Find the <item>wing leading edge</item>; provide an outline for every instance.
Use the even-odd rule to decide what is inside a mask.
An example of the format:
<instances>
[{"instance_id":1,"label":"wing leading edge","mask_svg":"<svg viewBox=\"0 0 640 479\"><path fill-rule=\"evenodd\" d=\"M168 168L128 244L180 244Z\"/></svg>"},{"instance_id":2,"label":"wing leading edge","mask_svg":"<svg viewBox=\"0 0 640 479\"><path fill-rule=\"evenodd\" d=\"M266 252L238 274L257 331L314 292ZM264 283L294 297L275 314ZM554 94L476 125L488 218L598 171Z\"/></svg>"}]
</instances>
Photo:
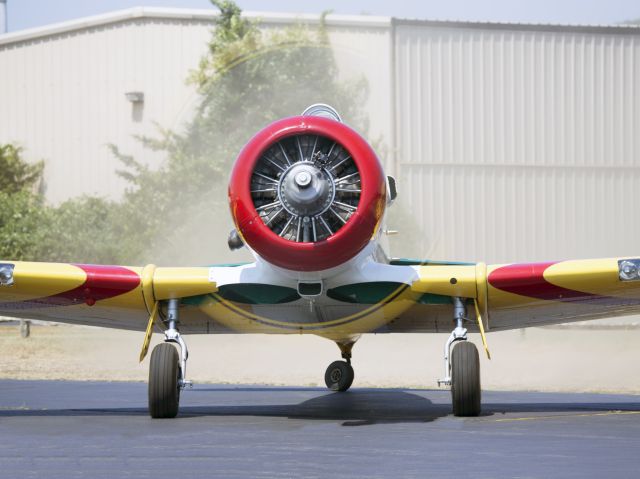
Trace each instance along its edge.
<instances>
[{"instance_id":1,"label":"wing leading edge","mask_svg":"<svg viewBox=\"0 0 640 479\"><path fill-rule=\"evenodd\" d=\"M416 291L477 300L487 329L501 330L602 318L640 313L640 258L609 258L608 259L576 260L553 262L495 265L425 265L419 267L419 279L411 286Z\"/></svg>"},{"instance_id":2,"label":"wing leading edge","mask_svg":"<svg viewBox=\"0 0 640 479\"><path fill-rule=\"evenodd\" d=\"M153 266L135 267L50 263L0 261L0 314L8 316L135 330L145 330L148 319L157 301L201 295L218 291L215 281L211 276L209 267L165 268Z\"/></svg>"},{"instance_id":3,"label":"wing leading edge","mask_svg":"<svg viewBox=\"0 0 640 479\"><path fill-rule=\"evenodd\" d=\"M412 266L418 272L410 287L412 292L442 298L457 297L469 299L469 317L477 316L472 300L476 302L486 330L501 330L640 313L640 259L626 258L605 259L499 265L430 263ZM212 274L216 268L203 267L185 268L135 267L0 261L0 302L0 315L144 331L155 303L162 300L195 297L217 292L218 288ZM387 328L390 332L431 331L447 330L451 323L450 307L417 304L412 308L393 316L399 320ZM208 323L199 332L210 332L209 317L199 311L194 320Z\"/></svg>"}]
</instances>

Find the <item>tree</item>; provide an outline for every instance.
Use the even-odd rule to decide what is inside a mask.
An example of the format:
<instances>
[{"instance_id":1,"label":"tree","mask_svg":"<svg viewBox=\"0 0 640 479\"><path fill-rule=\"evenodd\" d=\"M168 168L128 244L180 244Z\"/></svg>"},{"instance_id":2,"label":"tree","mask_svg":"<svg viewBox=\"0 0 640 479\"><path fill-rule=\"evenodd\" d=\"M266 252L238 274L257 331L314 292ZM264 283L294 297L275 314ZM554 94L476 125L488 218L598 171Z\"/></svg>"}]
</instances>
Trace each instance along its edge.
<instances>
[{"instance_id":1,"label":"tree","mask_svg":"<svg viewBox=\"0 0 640 479\"><path fill-rule=\"evenodd\" d=\"M319 28L312 29L300 25L270 32L261 31L256 23L242 18L240 9L231 1L211 0L220 9L207 50L196 71L191 73L190 80L198 89L201 100L194 117L182 134L162 130L159 138L141 138L147 147L166 152L166 162L158 169L149 168L114 148L126 168L121 173L130 183L119 215L126 224L136 225L126 231L127 250L133 255L129 259L139 261L200 263L228 259L225 238L232 226L226 200L226 185L231 166L242 147L254 133L276 119L301 113L306 106L318 102L330 103L338 109L346 120L361 131L367 131L367 125L362 113L362 105L367 95L366 82L340 82L333 54L329 44L323 18Z\"/></svg>"},{"instance_id":2,"label":"tree","mask_svg":"<svg viewBox=\"0 0 640 479\"><path fill-rule=\"evenodd\" d=\"M44 165L42 161L31 164L23 160L21 156L22 149L11 144L0 145L0 191L10 194L30 189L38 185L41 182Z\"/></svg>"},{"instance_id":3,"label":"tree","mask_svg":"<svg viewBox=\"0 0 640 479\"><path fill-rule=\"evenodd\" d=\"M117 216L120 207L117 203L96 197L82 196L67 201L56 207L48 207L40 229L45 230L39 245L37 260L46 261L107 264L120 263L128 258L129 252L124 249L120 239L123 233L122 228Z\"/></svg>"},{"instance_id":4,"label":"tree","mask_svg":"<svg viewBox=\"0 0 640 479\"><path fill-rule=\"evenodd\" d=\"M0 145L0 257L14 260L63 261L109 263L117 261L123 257L115 237L118 233L118 223L113 216L113 204L101 198L84 197L72 199L57 207L46 205L43 195L36 188L41 184L44 165L42 161L35 163L28 163L22 156L22 150L13 144Z\"/></svg>"},{"instance_id":5,"label":"tree","mask_svg":"<svg viewBox=\"0 0 640 479\"><path fill-rule=\"evenodd\" d=\"M44 239L44 232L41 224L47 220L47 212L40 196L27 190L12 192L0 191L0 259L22 260L29 259L33 260L37 258Z\"/></svg>"},{"instance_id":6,"label":"tree","mask_svg":"<svg viewBox=\"0 0 640 479\"><path fill-rule=\"evenodd\" d=\"M41 182L43 169L43 162L31 164L22 159L22 149L12 144L5 144L0 146L0 258L22 259L35 256L42 240L40 225L46 216L46 211L41 196L33 190Z\"/></svg>"}]
</instances>

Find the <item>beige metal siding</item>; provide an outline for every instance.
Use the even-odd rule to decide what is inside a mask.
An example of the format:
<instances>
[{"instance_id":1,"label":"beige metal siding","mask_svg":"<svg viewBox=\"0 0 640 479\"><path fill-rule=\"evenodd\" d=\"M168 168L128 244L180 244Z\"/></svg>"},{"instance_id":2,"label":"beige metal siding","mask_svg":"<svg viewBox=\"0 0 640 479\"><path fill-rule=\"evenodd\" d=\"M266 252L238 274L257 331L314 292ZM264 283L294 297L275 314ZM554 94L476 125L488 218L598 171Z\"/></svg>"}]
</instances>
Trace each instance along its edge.
<instances>
[{"instance_id":1,"label":"beige metal siding","mask_svg":"<svg viewBox=\"0 0 640 479\"><path fill-rule=\"evenodd\" d=\"M150 135L156 132L155 122L164 127L174 127L194 91L184 83L185 73L197 63L209 34L204 23L164 20L157 21L140 19L0 46L0 142L14 141L22 145L28 158L48 160L45 175L47 198L54 203L79 194L120 195L125 184L114 172L120 166L106 146L111 143L119 146L123 152L133 154L140 160L150 163L158 160L153 153L142 148L133 135ZM144 107L134 107L124 97L126 91L142 91L145 95Z\"/></svg>"},{"instance_id":2,"label":"beige metal siding","mask_svg":"<svg viewBox=\"0 0 640 479\"><path fill-rule=\"evenodd\" d=\"M414 201L420 199L415 216L426 237L420 253L440 258L454 258L498 262L639 254L640 222L638 187L640 183L640 35L637 29L603 31L513 29L485 27L463 28L400 24L396 26L396 135L401 194Z\"/></svg>"},{"instance_id":3,"label":"beige metal siding","mask_svg":"<svg viewBox=\"0 0 640 479\"><path fill-rule=\"evenodd\" d=\"M367 136L375 145L383 148L380 152L381 159L384 163L386 168L391 169L393 165L388 151L392 144L392 119L393 100L391 83L392 79L391 31L388 25L372 27L365 24L358 26L333 26L329 28L329 38L340 74L340 80L348 82L356 82L361 79L365 80L367 91L366 103L362 106L368 122ZM314 97L310 91L310 98Z\"/></svg>"}]
</instances>

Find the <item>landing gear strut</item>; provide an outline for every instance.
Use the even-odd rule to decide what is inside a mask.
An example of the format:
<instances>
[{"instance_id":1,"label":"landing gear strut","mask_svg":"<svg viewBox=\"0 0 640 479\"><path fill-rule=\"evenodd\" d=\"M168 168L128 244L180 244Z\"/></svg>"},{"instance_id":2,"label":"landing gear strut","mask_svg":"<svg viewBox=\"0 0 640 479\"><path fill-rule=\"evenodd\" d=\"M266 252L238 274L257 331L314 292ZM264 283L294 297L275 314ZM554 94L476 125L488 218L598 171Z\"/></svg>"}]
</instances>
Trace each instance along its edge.
<instances>
[{"instance_id":1,"label":"landing gear strut","mask_svg":"<svg viewBox=\"0 0 640 479\"><path fill-rule=\"evenodd\" d=\"M354 342L348 343L337 343L341 351L344 361L335 361L329 365L325 373L325 382L327 387L333 391L343 392L348 390L352 385L354 378L354 371L351 365L351 352Z\"/></svg>"},{"instance_id":2,"label":"landing gear strut","mask_svg":"<svg viewBox=\"0 0 640 479\"><path fill-rule=\"evenodd\" d=\"M165 342L156 346L152 352L150 363L148 391L149 411L152 418L173 418L178 414L180 391L186 387L191 387L192 383L186 379L186 364L188 357L188 349L177 328L179 323L179 302L176 298L168 301L167 319L165 321L169 328L165 331ZM175 343L179 346L180 355L175 347L168 343Z\"/></svg>"},{"instance_id":3,"label":"landing gear strut","mask_svg":"<svg viewBox=\"0 0 640 479\"><path fill-rule=\"evenodd\" d=\"M466 306L464 300L460 298L453 298L454 306L454 319L456 327L446 342L444 351L445 367L445 378L438 381L438 385L451 385L453 412L455 416L479 416L481 409L481 391L479 357L476 346L468 341L467 329L463 327L463 323L466 319Z\"/></svg>"}]
</instances>

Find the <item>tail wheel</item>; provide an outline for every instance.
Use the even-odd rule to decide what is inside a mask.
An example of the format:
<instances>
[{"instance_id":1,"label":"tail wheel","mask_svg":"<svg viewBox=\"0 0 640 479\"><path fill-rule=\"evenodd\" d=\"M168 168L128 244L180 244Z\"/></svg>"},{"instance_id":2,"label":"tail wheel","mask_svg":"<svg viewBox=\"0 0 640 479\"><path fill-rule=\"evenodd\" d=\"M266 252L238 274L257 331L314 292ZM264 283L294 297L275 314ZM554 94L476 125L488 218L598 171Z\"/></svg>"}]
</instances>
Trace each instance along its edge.
<instances>
[{"instance_id":1,"label":"tail wheel","mask_svg":"<svg viewBox=\"0 0 640 479\"><path fill-rule=\"evenodd\" d=\"M175 418L178 412L180 394L179 381L179 375L180 371L179 362L179 356L177 350L173 345L167 343L163 343L156 346L153 350L150 361L148 391L149 411L151 418Z\"/></svg>"},{"instance_id":2,"label":"tail wheel","mask_svg":"<svg viewBox=\"0 0 640 479\"><path fill-rule=\"evenodd\" d=\"M354 371L351 365L345 361L336 361L331 363L327 369L325 375L325 381L326 385L330 390L342 392L347 391L352 385L354 378Z\"/></svg>"},{"instance_id":3,"label":"tail wheel","mask_svg":"<svg viewBox=\"0 0 640 479\"><path fill-rule=\"evenodd\" d=\"M476 347L473 343L466 341L458 341L454 346L451 355L451 377L452 383L451 387L453 408L453 412L455 416L479 416L481 409L481 391L480 374L479 355Z\"/></svg>"}]
</instances>

